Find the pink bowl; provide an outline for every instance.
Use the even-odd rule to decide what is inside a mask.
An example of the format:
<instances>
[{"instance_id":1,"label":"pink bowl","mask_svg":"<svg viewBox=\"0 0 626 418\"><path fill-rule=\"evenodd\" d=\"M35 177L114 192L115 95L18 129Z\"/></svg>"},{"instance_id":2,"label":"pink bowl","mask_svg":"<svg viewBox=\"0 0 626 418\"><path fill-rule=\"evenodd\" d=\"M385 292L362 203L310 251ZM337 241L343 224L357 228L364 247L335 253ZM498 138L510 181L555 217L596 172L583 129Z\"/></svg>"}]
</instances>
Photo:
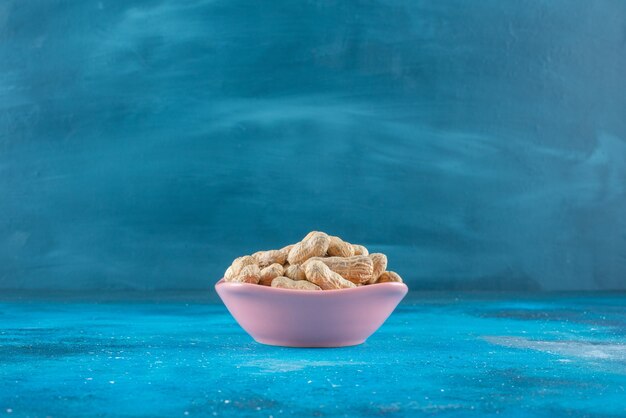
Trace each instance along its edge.
<instances>
[{"instance_id":1,"label":"pink bowl","mask_svg":"<svg viewBox=\"0 0 626 418\"><path fill-rule=\"evenodd\" d=\"M392 282L339 290L311 291L284 289L244 283L230 283L221 279L215 286L217 292L229 311L243 329L259 343L278 346L299 347L339 347L361 344L380 327L407 293L408 289L405 284Z\"/></svg>"}]
</instances>

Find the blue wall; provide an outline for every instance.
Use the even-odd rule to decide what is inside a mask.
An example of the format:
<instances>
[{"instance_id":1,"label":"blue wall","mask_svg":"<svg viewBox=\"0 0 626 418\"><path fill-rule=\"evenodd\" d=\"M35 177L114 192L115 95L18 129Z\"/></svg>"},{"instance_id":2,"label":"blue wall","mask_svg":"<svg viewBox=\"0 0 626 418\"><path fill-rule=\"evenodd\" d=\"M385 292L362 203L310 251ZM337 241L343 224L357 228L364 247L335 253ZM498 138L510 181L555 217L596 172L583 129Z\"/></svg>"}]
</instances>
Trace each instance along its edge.
<instances>
[{"instance_id":1,"label":"blue wall","mask_svg":"<svg viewBox=\"0 0 626 418\"><path fill-rule=\"evenodd\" d=\"M39 1L5 0L0 3L0 288L111 289L204 288L217 278L234 256L297 240L310 229L322 229L389 254L391 264L416 289L626 289L626 1L271 1Z\"/></svg>"}]
</instances>

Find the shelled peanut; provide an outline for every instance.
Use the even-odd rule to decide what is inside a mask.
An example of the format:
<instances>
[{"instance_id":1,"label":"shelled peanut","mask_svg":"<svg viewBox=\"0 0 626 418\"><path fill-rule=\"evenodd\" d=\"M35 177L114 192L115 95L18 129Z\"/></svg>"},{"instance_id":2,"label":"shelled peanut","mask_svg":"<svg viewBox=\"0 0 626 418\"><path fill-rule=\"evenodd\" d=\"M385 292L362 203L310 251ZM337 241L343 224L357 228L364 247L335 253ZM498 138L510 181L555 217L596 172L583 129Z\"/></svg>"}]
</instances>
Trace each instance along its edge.
<instances>
[{"instance_id":1,"label":"shelled peanut","mask_svg":"<svg viewBox=\"0 0 626 418\"><path fill-rule=\"evenodd\" d=\"M248 256L239 257L233 261L224 274L224 281L256 284L278 288L305 290L324 290L341 289L387 282L402 282L402 278L397 273L387 270L387 256L381 253L370 253L365 246L347 242L336 236L330 236L324 232L312 231L299 242L276 250L260 251Z\"/></svg>"}]
</instances>

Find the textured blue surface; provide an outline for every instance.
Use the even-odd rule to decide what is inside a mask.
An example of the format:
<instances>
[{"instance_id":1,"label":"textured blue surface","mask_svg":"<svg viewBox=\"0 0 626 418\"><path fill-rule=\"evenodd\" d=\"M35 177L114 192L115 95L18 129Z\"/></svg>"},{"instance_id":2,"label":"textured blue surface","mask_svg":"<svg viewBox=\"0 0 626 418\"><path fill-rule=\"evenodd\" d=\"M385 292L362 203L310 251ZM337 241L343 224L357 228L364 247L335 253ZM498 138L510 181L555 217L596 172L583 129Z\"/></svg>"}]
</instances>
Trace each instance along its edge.
<instances>
[{"instance_id":1,"label":"textured blue surface","mask_svg":"<svg viewBox=\"0 0 626 418\"><path fill-rule=\"evenodd\" d=\"M626 1L331 1L157 0L43 1L1 0L0 13L0 288L45 289L151 289L202 288L219 277L230 260L238 255L295 241L311 229L322 229L389 254L392 263L414 289L626 289L626 185Z\"/></svg>"},{"instance_id":2,"label":"textured blue surface","mask_svg":"<svg viewBox=\"0 0 626 418\"><path fill-rule=\"evenodd\" d=\"M339 349L291 349L257 345L237 326L224 307L213 299L193 302L108 302L94 303L6 300L0 304L0 414L9 412L14 416L214 416L382 416L561 416L614 417L626 415L626 295L616 295L484 296L412 295L404 301L380 330L363 345Z\"/></svg>"}]
</instances>

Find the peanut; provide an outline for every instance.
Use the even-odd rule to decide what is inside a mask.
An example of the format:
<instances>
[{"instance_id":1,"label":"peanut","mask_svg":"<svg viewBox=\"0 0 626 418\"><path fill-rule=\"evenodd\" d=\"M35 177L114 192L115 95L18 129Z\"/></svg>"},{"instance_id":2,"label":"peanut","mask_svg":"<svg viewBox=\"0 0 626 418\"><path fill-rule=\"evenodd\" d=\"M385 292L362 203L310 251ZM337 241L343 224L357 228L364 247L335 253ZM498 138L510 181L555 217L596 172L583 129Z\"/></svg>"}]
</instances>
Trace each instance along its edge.
<instances>
[{"instance_id":1,"label":"peanut","mask_svg":"<svg viewBox=\"0 0 626 418\"><path fill-rule=\"evenodd\" d=\"M224 280L230 282L250 283L282 288L310 290L326 290L352 288L379 283L394 282L403 282L402 278L395 272L387 270L388 263L387 256L381 253L370 253L365 246L347 242L336 236L331 236L319 231L310 231L300 242L288 245L276 250L259 251L253 254L236 258L224 273Z\"/></svg>"},{"instance_id":2,"label":"peanut","mask_svg":"<svg viewBox=\"0 0 626 418\"><path fill-rule=\"evenodd\" d=\"M311 237L315 234L319 233L319 231L311 231L301 240L303 241L310 238Z\"/></svg>"},{"instance_id":3,"label":"peanut","mask_svg":"<svg viewBox=\"0 0 626 418\"><path fill-rule=\"evenodd\" d=\"M280 251L282 251L287 255L293 247L296 244L290 244L280 249Z\"/></svg>"},{"instance_id":4,"label":"peanut","mask_svg":"<svg viewBox=\"0 0 626 418\"><path fill-rule=\"evenodd\" d=\"M323 263L330 268L333 272L337 273L344 278L356 284L361 283L366 283L371 279L373 272L373 260L368 256L353 256L351 257L315 257L310 259L306 262L304 267L306 272L306 264L314 261L318 261Z\"/></svg>"},{"instance_id":5,"label":"peanut","mask_svg":"<svg viewBox=\"0 0 626 418\"><path fill-rule=\"evenodd\" d=\"M283 275L283 265L276 263L271 265L260 270L260 276L259 285L270 286L273 279Z\"/></svg>"},{"instance_id":6,"label":"peanut","mask_svg":"<svg viewBox=\"0 0 626 418\"><path fill-rule=\"evenodd\" d=\"M330 239L328 235L322 232L313 231L306 236L302 241L294 245L288 254L287 261L291 264L300 264L312 257L321 257L325 255L328 249L330 243Z\"/></svg>"},{"instance_id":7,"label":"peanut","mask_svg":"<svg viewBox=\"0 0 626 418\"><path fill-rule=\"evenodd\" d=\"M245 283L258 284L260 279L260 270L257 264L251 264L242 268L240 274L230 281Z\"/></svg>"},{"instance_id":8,"label":"peanut","mask_svg":"<svg viewBox=\"0 0 626 418\"><path fill-rule=\"evenodd\" d=\"M306 280L306 276L304 271L301 265L296 264L294 265L289 265L284 271L284 276L285 276L293 280L299 281L300 280Z\"/></svg>"},{"instance_id":9,"label":"peanut","mask_svg":"<svg viewBox=\"0 0 626 418\"><path fill-rule=\"evenodd\" d=\"M224 277L225 281L231 281L234 276L232 265L228 267L224 274Z\"/></svg>"},{"instance_id":10,"label":"peanut","mask_svg":"<svg viewBox=\"0 0 626 418\"><path fill-rule=\"evenodd\" d=\"M252 255L256 260L259 267L263 268L271 265L277 263L282 265L286 261L287 253L281 250L269 250L267 251L260 251Z\"/></svg>"},{"instance_id":11,"label":"peanut","mask_svg":"<svg viewBox=\"0 0 626 418\"><path fill-rule=\"evenodd\" d=\"M249 265L256 264L257 262L255 258L251 256L244 256L235 259L231 265L226 271L224 275L225 281L233 281L239 275L243 268Z\"/></svg>"},{"instance_id":12,"label":"peanut","mask_svg":"<svg viewBox=\"0 0 626 418\"><path fill-rule=\"evenodd\" d=\"M328 256L350 257L354 255L354 250L351 244L348 243L335 236L330 236L330 243L327 252Z\"/></svg>"},{"instance_id":13,"label":"peanut","mask_svg":"<svg viewBox=\"0 0 626 418\"><path fill-rule=\"evenodd\" d=\"M403 283L403 281L401 277L396 273L392 271L386 271L381 274L376 282L377 283L396 282Z\"/></svg>"},{"instance_id":14,"label":"peanut","mask_svg":"<svg viewBox=\"0 0 626 418\"><path fill-rule=\"evenodd\" d=\"M312 290L316 291L323 290L318 286L305 280L297 281L291 279L287 277L282 276L274 279L271 283L271 287L281 288L303 290Z\"/></svg>"},{"instance_id":15,"label":"peanut","mask_svg":"<svg viewBox=\"0 0 626 418\"><path fill-rule=\"evenodd\" d=\"M380 275L386 270L388 262L386 255L379 253L373 253L369 255L369 256L373 263L373 272L371 277L368 283L371 284L376 283Z\"/></svg>"},{"instance_id":16,"label":"peanut","mask_svg":"<svg viewBox=\"0 0 626 418\"><path fill-rule=\"evenodd\" d=\"M354 255L369 255L369 252L367 248L362 245L352 244Z\"/></svg>"},{"instance_id":17,"label":"peanut","mask_svg":"<svg viewBox=\"0 0 626 418\"><path fill-rule=\"evenodd\" d=\"M337 273L333 272L327 265L320 261L312 260L306 263L304 267L307 280L310 282L315 284L324 290L348 288L353 288L357 286L350 281L345 279Z\"/></svg>"}]
</instances>

